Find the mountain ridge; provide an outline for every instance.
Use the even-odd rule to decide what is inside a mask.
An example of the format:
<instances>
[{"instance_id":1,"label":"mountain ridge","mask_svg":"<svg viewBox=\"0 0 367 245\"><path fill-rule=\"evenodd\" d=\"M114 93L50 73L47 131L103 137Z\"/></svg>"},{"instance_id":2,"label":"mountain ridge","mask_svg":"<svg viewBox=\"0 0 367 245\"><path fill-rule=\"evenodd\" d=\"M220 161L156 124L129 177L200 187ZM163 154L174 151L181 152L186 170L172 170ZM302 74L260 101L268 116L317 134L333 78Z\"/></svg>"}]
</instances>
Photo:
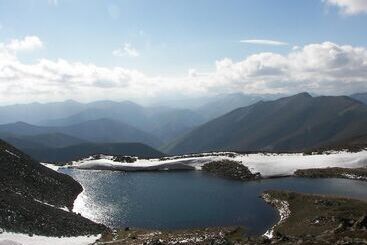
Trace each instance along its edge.
<instances>
[{"instance_id":1,"label":"mountain ridge","mask_svg":"<svg viewBox=\"0 0 367 245\"><path fill-rule=\"evenodd\" d=\"M117 155L135 156L141 158L159 158L167 155L153 148L143 144L139 143L81 143L83 144L76 145L60 148L27 148L21 149L25 152L31 156L39 161L44 162L50 162L63 163L98 154Z\"/></svg>"},{"instance_id":2,"label":"mountain ridge","mask_svg":"<svg viewBox=\"0 0 367 245\"><path fill-rule=\"evenodd\" d=\"M367 132L367 127L363 125L367 122L367 107L361 103L353 99L346 96L325 96L313 97L307 93L301 93L296 95L279 99L274 101L259 102L252 105L234 110L199 127L190 132L177 142L167 147L165 150L170 153L180 154L194 152L205 151L228 150L242 151L263 150L292 150L290 151L302 150L308 147L316 147L322 143L327 144L363 133L358 131L362 129ZM347 130L342 128L347 126Z\"/></svg>"}]
</instances>

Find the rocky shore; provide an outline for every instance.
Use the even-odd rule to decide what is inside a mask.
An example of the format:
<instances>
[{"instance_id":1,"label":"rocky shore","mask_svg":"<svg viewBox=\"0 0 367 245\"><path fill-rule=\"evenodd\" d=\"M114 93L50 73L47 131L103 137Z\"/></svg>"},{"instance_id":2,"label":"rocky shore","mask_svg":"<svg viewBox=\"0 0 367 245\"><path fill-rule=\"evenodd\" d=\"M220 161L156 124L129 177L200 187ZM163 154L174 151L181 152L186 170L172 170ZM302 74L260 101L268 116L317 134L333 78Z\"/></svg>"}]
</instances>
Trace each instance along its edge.
<instances>
[{"instance_id":1,"label":"rocky shore","mask_svg":"<svg viewBox=\"0 0 367 245\"><path fill-rule=\"evenodd\" d=\"M299 170L295 171L294 175L301 177L320 178L342 178L351 179L362 180L367 181L367 167L363 168L340 168L334 167L336 168L321 168L307 169Z\"/></svg>"},{"instance_id":2,"label":"rocky shore","mask_svg":"<svg viewBox=\"0 0 367 245\"><path fill-rule=\"evenodd\" d=\"M325 196L326 195L318 195L302 194L293 192L275 191L268 191L264 193L267 200L273 203L280 202L285 202L289 211L287 217L277 224L273 229L273 235L271 239L273 243L292 244L310 244L314 243L329 244L363 244L367 243L367 202L345 198Z\"/></svg>"}]
</instances>

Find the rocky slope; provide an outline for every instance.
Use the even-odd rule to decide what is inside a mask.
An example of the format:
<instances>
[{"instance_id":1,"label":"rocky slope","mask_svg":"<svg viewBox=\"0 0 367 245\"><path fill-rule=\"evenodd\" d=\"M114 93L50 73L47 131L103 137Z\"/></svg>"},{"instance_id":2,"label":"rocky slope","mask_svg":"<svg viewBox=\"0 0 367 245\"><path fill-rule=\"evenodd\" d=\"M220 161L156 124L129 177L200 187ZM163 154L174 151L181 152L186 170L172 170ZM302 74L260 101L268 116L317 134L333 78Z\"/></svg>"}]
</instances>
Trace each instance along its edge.
<instances>
[{"instance_id":1,"label":"rocky slope","mask_svg":"<svg viewBox=\"0 0 367 245\"><path fill-rule=\"evenodd\" d=\"M58 208L65 208L71 210L75 199L82 190L81 185L69 176L61 174L43 166L12 146L0 140L0 227L6 231L32 234L56 236L73 236L102 233L107 227L95 223L76 214Z\"/></svg>"},{"instance_id":2,"label":"rocky slope","mask_svg":"<svg viewBox=\"0 0 367 245\"><path fill-rule=\"evenodd\" d=\"M70 177L56 172L43 166L12 146L0 140L0 186L2 191L17 193L23 196L26 196L59 207L65 207L72 208L74 200L82 190L81 185Z\"/></svg>"}]
</instances>

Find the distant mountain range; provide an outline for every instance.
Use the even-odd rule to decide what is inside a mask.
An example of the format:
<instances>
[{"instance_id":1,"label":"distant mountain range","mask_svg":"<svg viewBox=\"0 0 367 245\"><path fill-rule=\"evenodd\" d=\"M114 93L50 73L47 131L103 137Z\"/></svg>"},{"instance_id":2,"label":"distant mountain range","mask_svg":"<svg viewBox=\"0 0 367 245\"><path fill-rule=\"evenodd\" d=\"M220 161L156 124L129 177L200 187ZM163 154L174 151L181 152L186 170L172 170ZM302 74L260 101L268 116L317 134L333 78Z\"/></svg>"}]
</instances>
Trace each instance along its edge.
<instances>
[{"instance_id":1,"label":"distant mountain range","mask_svg":"<svg viewBox=\"0 0 367 245\"><path fill-rule=\"evenodd\" d=\"M107 119L124 123L126 129L127 125L141 131L151 136L154 136L157 142L154 144L149 143L155 146L163 142L168 143L198 126L214 118L224 114L239 107L247 106L260 100L268 100L273 98L277 98L281 95L268 95L260 96L237 93L235 94L227 94L193 100L182 100L171 104L152 106L142 106L129 101L118 102L110 101L99 101L85 104L69 100L64 102L48 103L44 104L36 103L20 105L4 106L0 107L0 124L12 124L19 122L46 127L66 127L103 119ZM45 133L43 128L40 133L34 126L31 130L35 134L41 134ZM24 132L17 131L16 135L20 135ZM145 140L141 143L148 143ZM19 129L24 130L21 126Z\"/></svg>"},{"instance_id":2,"label":"distant mountain range","mask_svg":"<svg viewBox=\"0 0 367 245\"><path fill-rule=\"evenodd\" d=\"M206 123L187 134L164 149L171 154L226 150L245 151L298 151L314 147L345 141L363 135L367 135L367 106L349 97L343 96L329 96L313 97L306 93L302 93L293 96L267 102L262 101L246 107L240 108Z\"/></svg>"},{"instance_id":3,"label":"distant mountain range","mask_svg":"<svg viewBox=\"0 0 367 245\"><path fill-rule=\"evenodd\" d=\"M109 143L132 142L144 143L153 146L159 146L160 142L159 139L142 131L122 122L116 121L109 119L97 119L68 126L58 127L48 127L31 125L26 123L20 122L8 124L0 125L0 138L2 135L4 139L13 135L17 137L32 136L41 137L38 135L43 135L44 140L48 142L50 137L55 137L55 133L63 134L69 136L68 142L72 137L80 139L80 140L98 143ZM29 141L32 137L26 137ZM64 135L64 141L66 139Z\"/></svg>"},{"instance_id":4,"label":"distant mountain range","mask_svg":"<svg viewBox=\"0 0 367 245\"><path fill-rule=\"evenodd\" d=\"M124 123L115 121L108 119L100 119L98 120L88 121L78 124L62 127L48 127L36 126L20 122L11 124L0 125L0 137L28 154L38 161L51 162L71 161L78 158L100 153L119 155L128 155L151 158L164 156L164 154L147 145L159 147L160 142L157 138Z\"/></svg>"},{"instance_id":5,"label":"distant mountain range","mask_svg":"<svg viewBox=\"0 0 367 245\"><path fill-rule=\"evenodd\" d=\"M7 142L13 145L22 150L24 149L55 148L59 148L86 143L86 141L72 136L59 133L40 134L36 135L17 135L2 133L0 133L0 137Z\"/></svg>"},{"instance_id":6,"label":"distant mountain range","mask_svg":"<svg viewBox=\"0 0 367 245\"><path fill-rule=\"evenodd\" d=\"M364 111L367 93L354 94L349 97L344 96L328 97L313 97L306 93L278 99L281 95L247 95L240 93L235 93L197 99L190 102L181 100L171 104L177 108L160 105L145 107L129 101L120 102L106 101L99 101L85 104L73 101L69 101L45 104L35 103L26 105L0 106L0 137L39 160L65 161L79 155L75 153L75 147L90 144L91 153L102 153L96 150L95 145L100 144L101 149L109 149L110 145L121 143L139 143L171 154L218 150L230 150L245 151L250 150L289 151L300 150L325 144L334 143L339 140L363 143L366 138L364 133ZM118 147L112 152L123 153L127 150ZM145 149L135 151L142 156ZM67 157L62 157L60 152L64 152Z\"/></svg>"}]
</instances>

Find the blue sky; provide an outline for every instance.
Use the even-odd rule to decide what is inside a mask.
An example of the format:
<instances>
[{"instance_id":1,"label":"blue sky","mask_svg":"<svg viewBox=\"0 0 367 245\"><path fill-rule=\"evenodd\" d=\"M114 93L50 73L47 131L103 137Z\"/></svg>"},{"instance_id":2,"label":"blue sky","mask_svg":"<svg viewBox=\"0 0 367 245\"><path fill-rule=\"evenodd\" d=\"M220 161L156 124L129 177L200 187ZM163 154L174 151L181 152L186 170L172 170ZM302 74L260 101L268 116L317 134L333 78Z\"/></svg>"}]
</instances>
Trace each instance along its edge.
<instances>
[{"instance_id":1,"label":"blue sky","mask_svg":"<svg viewBox=\"0 0 367 245\"><path fill-rule=\"evenodd\" d=\"M253 64L241 63L253 55L270 53L286 57L290 54L311 44L331 43L339 48L346 44L354 48L367 47L367 4L365 0L204 0L125 0L118 1L70 0L0 0L0 42L4 47L15 40L21 41L28 36L37 37L43 45L30 51L13 53L20 65L37 65L41 59L56 63L60 58L72 66L76 62L101 68L111 69L118 67L142 74L149 82L140 85L140 89L149 88L156 83L160 86L168 80L179 85L179 89L186 90L185 84L202 87L195 90L187 88L187 93L196 94L223 91L223 87L230 92L239 91L253 93L270 92L286 92L285 88L279 89L279 86L262 87L258 84L266 82L263 77L256 79L257 85L247 83L243 86L238 86L239 80L245 80L254 75L248 73L237 76L229 74L235 85L224 85L223 77L213 79L213 74L218 72L218 64L227 58L232 62L231 66L244 65L245 70ZM80 88L76 80L67 80L70 74L63 75L62 86L43 87L42 91L34 91L38 96L17 95L11 100L20 101L37 100L44 101L51 100L44 95L48 89L55 93L57 99L72 98L72 86ZM325 93L347 93L366 88L362 86L359 76L357 86L341 91L329 88L333 78L323 77L327 80ZM29 84L21 89L24 93L31 84L34 90L43 83L33 76L24 78ZM269 40L286 43L288 45L270 45L263 42L241 42L241 40ZM116 82L119 78L112 78L118 88L125 89L129 87L125 82ZM98 89L110 86L95 86L97 99L107 92ZM293 76L287 76L283 79L278 77L269 82L271 84L280 80L295 80ZM137 94L131 97L157 96L157 92ZM172 93L176 84L165 85L168 93ZM99 76L94 82L100 84L109 78ZM213 85L204 79L207 75L211 80L219 80ZM260 58L261 67L270 66ZM315 85L299 89L316 89ZM127 84L134 83L133 79L128 78ZM364 60L364 51L359 54ZM185 78L189 72L191 79ZM85 96L76 99L89 99ZM18 87L23 81L17 81ZM350 52L343 48L342 52ZM62 69L60 63L57 69ZM8 88L2 92L12 90ZM194 73L196 80L192 78Z\"/></svg>"}]
</instances>

